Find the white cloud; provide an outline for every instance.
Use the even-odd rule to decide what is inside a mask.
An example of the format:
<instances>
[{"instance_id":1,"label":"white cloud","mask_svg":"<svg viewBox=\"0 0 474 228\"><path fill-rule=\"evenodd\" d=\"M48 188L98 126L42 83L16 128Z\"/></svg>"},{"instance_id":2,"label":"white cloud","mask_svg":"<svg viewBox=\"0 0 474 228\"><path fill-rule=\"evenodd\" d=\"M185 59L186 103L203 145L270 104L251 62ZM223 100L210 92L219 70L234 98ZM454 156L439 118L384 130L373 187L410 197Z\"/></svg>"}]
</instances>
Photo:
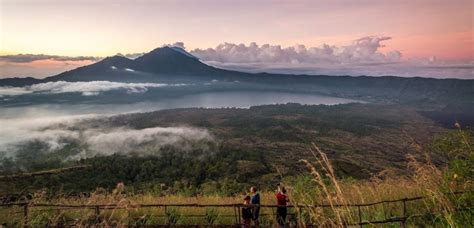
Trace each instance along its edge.
<instances>
[{"instance_id":1,"label":"white cloud","mask_svg":"<svg viewBox=\"0 0 474 228\"><path fill-rule=\"evenodd\" d=\"M89 147L89 149L78 156L89 157L97 155L128 154L132 153L141 155L159 152L162 147L167 146L174 146L178 147L183 151L192 151L194 143L201 141L209 141L213 139L207 130L203 129L184 127L152 127L154 128L138 129L140 130L123 128L107 129L91 129L84 132L85 139L84 140Z\"/></svg>"},{"instance_id":2,"label":"white cloud","mask_svg":"<svg viewBox=\"0 0 474 228\"><path fill-rule=\"evenodd\" d=\"M307 47L303 45L297 45L290 47L284 47L277 45L249 43L249 45L228 43L221 44L214 48L192 50L190 53L198 57L205 63L222 68L241 71L279 73L325 75L349 75L356 76L360 75L379 76L388 75L412 77L416 76L446 78L474 78L474 61L472 60L454 62L438 60L434 57L423 59L403 59L401 51L393 50L383 53L380 49L384 47L383 42L391 39L391 37L383 36L368 36L355 40L351 45L339 46L324 44L318 47Z\"/></svg>"},{"instance_id":3,"label":"white cloud","mask_svg":"<svg viewBox=\"0 0 474 228\"><path fill-rule=\"evenodd\" d=\"M21 63L26 63L41 60L46 60L65 61L96 61L101 59L100 57L86 56L61 56L55 55L35 54L18 54L14 55L0 55L0 61L10 62Z\"/></svg>"},{"instance_id":4,"label":"white cloud","mask_svg":"<svg viewBox=\"0 0 474 228\"><path fill-rule=\"evenodd\" d=\"M120 89L125 90L129 93L142 93L146 92L150 88L156 88L170 86L184 86L187 84L172 84L150 83L127 83L104 81L78 82L72 82L58 81L56 82L51 82L35 84L30 86L20 87L0 87L0 96L10 96L26 94L31 93L50 93L54 94L63 93L82 93L82 95L87 96L97 95L101 92L116 90Z\"/></svg>"},{"instance_id":5,"label":"white cloud","mask_svg":"<svg viewBox=\"0 0 474 228\"><path fill-rule=\"evenodd\" d=\"M74 116L53 116L31 117L9 118L0 118L0 141L0 152L5 152L10 153L21 142L33 140L40 140L54 148L58 146L61 138L66 137L77 137L78 135L71 131L63 129L48 129L48 126L52 126L60 124L70 125L80 120L95 118L97 115L78 115ZM18 113L20 116L22 113Z\"/></svg>"},{"instance_id":6,"label":"white cloud","mask_svg":"<svg viewBox=\"0 0 474 228\"><path fill-rule=\"evenodd\" d=\"M130 54L125 54L124 56L130 59L135 59L142 56L143 55L147 53L128 53Z\"/></svg>"},{"instance_id":7,"label":"white cloud","mask_svg":"<svg viewBox=\"0 0 474 228\"><path fill-rule=\"evenodd\" d=\"M225 63L318 63L322 62L331 63L342 63L384 61L399 61L402 54L398 51L392 51L386 54L379 52L379 48L383 47L382 42L391 39L390 37L378 37L372 36L370 37L365 37L355 40L351 45L338 47L333 45L324 44L319 47L307 47L304 45L297 45L285 48L279 45L275 45L265 44L260 46L255 43L248 44L250 45L226 43L218 45L216 48L200 49L196 49L190 52L205 61L213 61Z\"/></svg>"},{"instance_id":8,"label":"white cloud","mask_svg":"<svg viewBox=\"0 0 474 228\"><path fill-rule=\"evenodd\" d=\"M64 115L62 116L56 116L34 117L30 116L15 118L0 118L0 154L3 153L7 156L14 156L18 147L28 142L35 141L39 141L45 143L48 147L50 151L61 149L71 141L79 142L83 147L81 152L68 159L77 159L91 157L99 155L125 154L148 155L159 153L164 146L173 146L183 152L188 152L200 145L204 150L206 145L198 142L203 142L213 141L213 138L207 130L203 129L187 127L156 127L141 129L132 129L124 127L109 128L101 127L90 127L80 122L105 117L98 115Z\"/></svg>"},{"instance_id":9,"label":"white cloud","mask_svg":"<svg viewBox=\"0 0 474 228\"><path fill-rule=\"evenodd\" d=\"M30 93L31 92L22 87L0 87L0 97L6 96L10 96L21 95Z\"/></svg>"},{"instance_id":10,"label":"white cloud","mask_svg":"<svg viewBox=\"0 0 474 228\"><path fill-rule=\"evenodd\" d=\"M354 40L351 44L339 46L328 44L312 47L301 45L296 45L288 47L267 44L259 45L255 43L245 44L223 43L214 48L189 50L189 52L206 63L217 67L250 72L262 72L300 74L351 75L355 76L360 75L376 76L387 75L411 77L415 76L445 78L474 78L474 59L455 61L444 61L433 56L417 59L408 59L403 57L403 53L398 50L393 50L382 52L381 48L385 47L383 43L392 38L388 36L367 36ZM22 76L43 76L55 74L75 68L63 66L53 69L38 69L29 65L13 65L8 63L26 62L45 57L45 55L32 56L28 55L12 56L0 56L0 61L7 61L0 73L0 77ZM185 50L185 45L182 41L163 46L178 47ZM134 53L123 55L129 58L134 59L146 53ZM53 58L58 61L70 59L67 57ZM101 59L98 57L91 57L92 61ZM85 57L69 57L73 59L81 59ZM111 69L118 69L112 65Z\"/></svg>"},{"instance_id":11,"label":"white cloud","mask_svg":"<svg viewBox=\"0 0 474 228\"><path fill-rule=\"evenodd\" d=\"M186 49L184 43L185 42L176 42L173 44L168 46L174 47L178 47L182 49Z\"/></svg>"}]
</instances>

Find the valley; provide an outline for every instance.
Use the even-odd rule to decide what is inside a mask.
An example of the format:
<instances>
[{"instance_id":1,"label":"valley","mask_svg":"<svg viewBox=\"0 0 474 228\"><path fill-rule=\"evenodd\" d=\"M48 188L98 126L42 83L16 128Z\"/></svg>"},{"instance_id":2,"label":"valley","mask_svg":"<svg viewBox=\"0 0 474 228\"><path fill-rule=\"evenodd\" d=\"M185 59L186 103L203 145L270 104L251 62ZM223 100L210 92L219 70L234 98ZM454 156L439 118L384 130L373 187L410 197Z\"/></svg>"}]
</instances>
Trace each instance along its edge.
<instances>
[{"instance_id":1,"label":"valley","mask_svg":"<svg viewBox=\"0 0 474 228\"><path fill-rule=\"evenodd\" d=\"M138 187L154 183L170 185L181 182L198 190L203 184L218 183L231 179L236 180L236 186L244 186L252 183L270 188L283 177L300 175L307 172L298 160L312 158L310 150L313 143L327 153L336 168L338 176L360 179L369 178L385 170L391 170L405 176L408 154L423 160L427 152L434 163L444 167L451 159L441 151L432 151L433 140L451 131L423 116L411 107L364 104L315 105L291 104L255 106L247 109L237 108L187 108L95 118L52 124L36 133L52 131L64 132L62 136L44 143L34 138L21 144L13 150L16 158L4 159L1 166L4 174L20 172L29 172L74 165L93 165L91 169L71 173L53 175L57 178L18 181L16 188L23 189L28 186L31 190L54 186L51 190L76 191L91 191L98 187L113 188L117 182L124 181L129 185ZM192 131L186 135L170 131L145 133L156 128ZM127 136L128 132L144 135L145 139ZM88 134L94 136L99 142L78 135ZM112 138L115 133L122 134L116 141ZM164 142L167 137L177 144ZM422 146L421 151L416 145Z\"/></svg>"}]
</instances>

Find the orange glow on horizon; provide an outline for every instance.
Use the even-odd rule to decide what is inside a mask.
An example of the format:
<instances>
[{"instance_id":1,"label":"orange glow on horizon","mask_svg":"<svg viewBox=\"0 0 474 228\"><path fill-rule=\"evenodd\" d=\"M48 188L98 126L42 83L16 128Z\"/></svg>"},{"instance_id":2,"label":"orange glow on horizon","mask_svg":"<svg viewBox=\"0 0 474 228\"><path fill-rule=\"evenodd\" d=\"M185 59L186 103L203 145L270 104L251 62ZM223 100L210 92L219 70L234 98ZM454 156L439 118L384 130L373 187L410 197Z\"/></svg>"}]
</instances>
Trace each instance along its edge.
<instances>
[{"instance_id":1,"label":"orange glow on horizon","mask_svg":"<svg viewBox=\"0 0 474 228\"><path fill-rule=\"evenodd\" d=\"M302 44L308 47L318 46L324 43L338 46L350 44L354 40L363 36L376 35L391 36L393 39L382 42L387 46L380 51L400 50L404 58L428 58L432 56L453 60L462 59L473 59L474 33L472 17L474 10L472 0L432 0L406 1L402 0L384 1L364 1L356 3L350 0L332 1L283 0L279 1L238 1L240 2L205 0L197 2L184 0L168 1L148 1L126 2L108 0L86 3L78 0L62 1L32 1L2 0L0 4L0 55L17 54L43 54L69 56L94 56L103 57L121 53L138 53L147 52L164 44L169 44L179 41L184 42L188 50L199 48L212 48L224 42L248 44L252 42L263 44L281 45L285 47Z\"/></svg>"}]
</instances>

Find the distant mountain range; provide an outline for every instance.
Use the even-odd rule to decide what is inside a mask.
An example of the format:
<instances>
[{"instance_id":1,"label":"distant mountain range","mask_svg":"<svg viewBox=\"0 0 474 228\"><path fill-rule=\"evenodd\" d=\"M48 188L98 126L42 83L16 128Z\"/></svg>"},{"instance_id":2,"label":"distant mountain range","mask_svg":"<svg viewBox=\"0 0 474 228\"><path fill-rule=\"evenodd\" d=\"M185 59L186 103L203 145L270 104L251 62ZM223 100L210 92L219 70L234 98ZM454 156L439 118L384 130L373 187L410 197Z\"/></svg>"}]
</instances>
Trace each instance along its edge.
<instances>
[{"instance_id":1,"label":"distant mountain range","mask_svg":"<svg viewBox=\"0 0 474 228\"><path fill-rule=\"evenodd\" d=\"M7 86L22 86L44 82L57 81L67 81L71 82L78 81L109 81L132 82L180 81L187 80L205 80L218 77L222 80L232 77L247 75L246 73L231 71L220 69L204 64L200 60L179 47L169 47L165 46L154 50L134 60L119 55L108 57L96 63L71 70L44 79L24 78L9 78L0 80L0 85Z\"/></svg>"},{"instance_id":2,"label":"distant mountain range","mask_svg":"<svg viewBox=\"0 0 474 228\"><path fill-rule=\"evenodd\" d=\"M63 81L73 82L82 81L146 82L173 83L199 83L212 81L227 82L240 82L237 89L262 90L271 90L293 92L315 93L333 96L362 99L386 103L396 103L430 105L437 105L441 103L443 107L447 105L474 104L474 80L419 78L421 77L407 78L390 76L380 77L358 76L360 77L343 76L270 74L266 73L255 74L221 69L202 63L199 59L180 48L165 46L154 50L134 60L119 55L106 58L93 64L81 67L53 76L42 79L28 78L14 78L0 79L0 86L23 86L46 82Z\"/></svg>"}]
</instances>

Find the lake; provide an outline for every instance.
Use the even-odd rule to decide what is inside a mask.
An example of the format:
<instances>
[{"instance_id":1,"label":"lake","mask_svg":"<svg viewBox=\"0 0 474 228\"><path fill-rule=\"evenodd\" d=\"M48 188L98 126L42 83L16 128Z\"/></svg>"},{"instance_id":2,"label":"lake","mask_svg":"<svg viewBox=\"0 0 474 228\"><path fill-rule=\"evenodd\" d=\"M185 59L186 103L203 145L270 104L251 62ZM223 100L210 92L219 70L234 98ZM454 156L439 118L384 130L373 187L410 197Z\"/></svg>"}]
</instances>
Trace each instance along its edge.
<instances>
[{"instance_id":1,"label":"lake","mask_svg":"<svg viewBox=\"0 0 474 228\"><path fill-rule=\"evenodd\" d=\"M311 94L276 92L260 92L238 91L233 91L229 92L208 92L182 96L178 97L157 99L153 101L119 104L85 104L50 104L32 105L9 107L2 107L0 110L0 118L8 118L31 117L71 115L111 115L125 113L142 112L146 112L167 109L196 107L209 108L222 108L227 107L244 108L248 108L252 106L272 104L298 103L302 104L315 105L321 104L330 105L349 103L365 103L362 101Z\"/></svg>"}]
</instances>

